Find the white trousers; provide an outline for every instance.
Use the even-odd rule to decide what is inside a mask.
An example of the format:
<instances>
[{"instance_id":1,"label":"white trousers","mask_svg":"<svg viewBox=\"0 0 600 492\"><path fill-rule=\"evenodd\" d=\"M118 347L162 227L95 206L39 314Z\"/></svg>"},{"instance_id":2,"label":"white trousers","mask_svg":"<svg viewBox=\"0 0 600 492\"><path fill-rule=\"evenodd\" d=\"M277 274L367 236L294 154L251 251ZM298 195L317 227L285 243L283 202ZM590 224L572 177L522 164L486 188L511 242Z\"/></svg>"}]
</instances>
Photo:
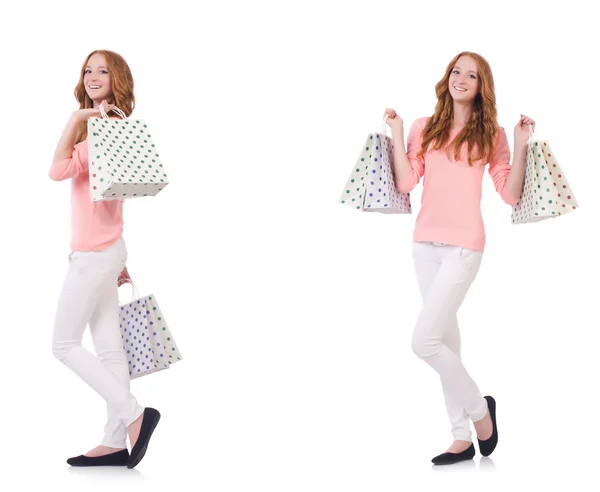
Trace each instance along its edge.
<instances>
[{"instance_id":1,"label":"white trousers","mask_svg":"<svg viewBox=\"0 0 600 492\"><path fill-rule=\"evenodd\" d=\"M130 381L127 359L122 344L119 321L119 304L117 280L126 263L127 257L125 242L121 237L114 245L102 252L73 252L69 257L69 268L58 303L53 338L53 354L82 379L106 401L108 416L102 445L118 448L126 448L127 427L143 413L143 409L129 391ZM88 323L97 357L82 347L83 333Z\"/></svg>"},{"instance_id":2,"label":"white trousers","mask_svg":"<svg viewBox=\"0 0 600 492\"><path fill-rule=\"evenodd\" d=\"M464 248L436 243L413 243L413 255L416 273L423 302L423 306L414 330L412 345L413 352L436 370L440 377L447 410L451 423L452 433L455 440L471 441L470 421L476 422L484 418L488 410L486 401L482 396L477 386L464 367L461 360L461 343L457 317L457 312L478 272L483 253Z\"/></svg>"}]
</instances>

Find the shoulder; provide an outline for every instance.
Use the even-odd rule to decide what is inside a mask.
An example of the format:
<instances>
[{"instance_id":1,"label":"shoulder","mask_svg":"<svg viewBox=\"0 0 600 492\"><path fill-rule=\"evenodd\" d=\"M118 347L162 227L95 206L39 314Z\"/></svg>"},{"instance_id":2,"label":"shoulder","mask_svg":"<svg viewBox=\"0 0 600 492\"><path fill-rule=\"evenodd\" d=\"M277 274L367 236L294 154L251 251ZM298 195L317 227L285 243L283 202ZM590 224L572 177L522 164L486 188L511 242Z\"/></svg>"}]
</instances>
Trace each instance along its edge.
<instances>
[{"instance_id":1,"label":"shoulder","mask_svg":"<svg viewBox=\"0 0 600 492\"><path fill-rule=\"evenodd\" d=\"M414 120L411 125L411 132L416 131L420 133L423 131L430 117L422 117Z\"/></svg>"},{"instance_id":2,"label":"shoulder","mask_svg":"<svg viewBox=\"0 0 600 492\"><path fill-rule=\"evenodd\" d=\"M421 128L422 129L424 129L427 123L430 118L431 117L427 116L425 117L421 117L414 120L413 125L415 125Z\"/></svg>"},{"instance_id":3,"label":"shoulder","mask_svg":"<svg viewBox=\"0 0 600 492\"><path fill-rule=\"evenodd\" d=\"M508 144L508 139L506 133L505 128L501 126L498 126L498 127L495 140L496 140L496 145L503 145Z\"/></svg>"}]
</instances>

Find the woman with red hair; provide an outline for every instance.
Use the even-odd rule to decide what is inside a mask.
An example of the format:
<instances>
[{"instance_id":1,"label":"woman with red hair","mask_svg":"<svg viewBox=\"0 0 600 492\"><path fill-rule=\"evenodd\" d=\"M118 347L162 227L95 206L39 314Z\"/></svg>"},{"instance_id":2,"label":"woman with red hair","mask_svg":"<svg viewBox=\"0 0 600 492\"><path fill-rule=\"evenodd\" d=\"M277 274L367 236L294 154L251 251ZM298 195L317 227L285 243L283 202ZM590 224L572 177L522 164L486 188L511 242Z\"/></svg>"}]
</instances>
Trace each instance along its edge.
<instances>
[{"instance_id":1,"label":"woman with red hair","mask_svg":"<svg viewBox=\"0 0 600 492\"><path fill-rule=\"evenodd\" d=\"M443 77L436 85L437 104L433 116L417 119L411 126L405 148L403 121L393 109L386 109L384 116L391 129L394 146L394 174L398 192L410 192L423 177L422 204L413 234L413 258L423 305L413 333L412 346L414 353L436 370L440 377L454 441L447 451L431 460L435 464L449 464L474 458L475 450L471 437L470 421L474 423L481 455L489 456L495 448L498 440L495 399L490 396L483 397L461 361L459 328L457 321L457 312L479 270L485 244L485 231L481 211L482 180L486 164L496 190L507 205L515 205L519 202L524 182L529 125L534 126L534 120L522 115L514 130L514 154L511 166L507 136L503 128L498 126L494 83L490 66L484 58L475 53L462 52L450 62Z\"/></svg>"},{"instance_id":2,"label":"woman with red hair","mask_svg":"<svg viewBox=\"0 0 600 492\"><path fill-rule=\"evenodd\" d=\"M135 467L144 456L151 436L160 418L159 411L141 407L129 390L130 384L129 370L120 332L118 287L130 279L126 267L127 252L123 236L123 200L91 202L89 186L87 119L101 115L101 104L106 114L118 107L129 117L134 108L133 78L128 65L120 55L110 51L94 51L85 60L75 92L80 108L72 114L57 145L49 175L55 181L72 180L72 232L68 271L58 303L53 336L53 354L106 400L108 417L101 445L85 454L66 460L71 466L120 466ZM88 323L97 356L82 347L82 336ZM128 435L132 449L130 454L125 446Z\"/></svg>"}]
</instances>

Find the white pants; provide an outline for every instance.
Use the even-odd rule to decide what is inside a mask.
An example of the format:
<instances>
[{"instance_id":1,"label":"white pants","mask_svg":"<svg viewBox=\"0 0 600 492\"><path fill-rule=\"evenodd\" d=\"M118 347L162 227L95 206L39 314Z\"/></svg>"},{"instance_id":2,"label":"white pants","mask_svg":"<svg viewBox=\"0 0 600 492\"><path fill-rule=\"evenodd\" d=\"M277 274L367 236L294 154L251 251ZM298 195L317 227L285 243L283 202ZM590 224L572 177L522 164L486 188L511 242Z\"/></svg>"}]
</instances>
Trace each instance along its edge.
<instances>
[{"instance_id":1,"label":"white pants","mask_svg":"<svg viewBox=\"0 0 600 492\"><path fill-rule=\"evenodd\" d=\"M102 445L118 448L126 448L127 427L143 413L143 409L129 391L130 382L127 359L122 344L119 321L119 306L117 279L126 262L127 254L125 243L122 238L103 252L73 252L69 257L69 269L60 296L56 315L53 339L53 354L80 377L106 401L108 417ZM83 333L88 322L97 357L82 347Z\"/></svg>"},{"instance_id":2,"label":"white pants","mask_svg":"<svg viewBox=\"0 0 600 492\"><path fill-rule=\"evenodd\" d=\"M451 422L453 439L471 441L470 421L476 422L484 418L488 410L486 401L462 364L460 352L461 341L457 319L457 312L465 297L479 269L483 253L464 248L436 243L413 243L413 254L416 272L423 302L423 306L413 334L412 344L413 352L436 370L440 376L447 410Z\"/></svg>"}]
</instances>

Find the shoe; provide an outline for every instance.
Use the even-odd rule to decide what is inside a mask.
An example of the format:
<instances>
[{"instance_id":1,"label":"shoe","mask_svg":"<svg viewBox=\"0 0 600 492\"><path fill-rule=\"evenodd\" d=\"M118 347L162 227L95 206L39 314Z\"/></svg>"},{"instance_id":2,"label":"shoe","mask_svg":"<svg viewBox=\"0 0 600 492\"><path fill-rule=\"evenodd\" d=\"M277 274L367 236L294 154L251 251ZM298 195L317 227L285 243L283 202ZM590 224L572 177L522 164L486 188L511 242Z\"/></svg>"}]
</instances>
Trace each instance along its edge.
<instances>
[{"instance_id":1,"label":"shoe","mask_svg":"<svg viewBox=\"0 0 600 492\"><path fill-rule=\"evenodd\" d=\"M103 456L94 457L90 457L82 455L70 458L66 461L69 465L78 467L99 466L126 466L129 458L129 451L126 449Z\"/></svg>"},{"instance_id":2,"label":"shoe","mask_svg":"<svg viewBox=\"0 0 600 492\"><path fill-rule=\"evenodd\" d=\"M149 441L161 417L159 412L152 408L145 408L143 416L140 434L136 442L131 451L131 454L127 463L127 468L134 468L143 458L146 452Z\"/></svg>"},{"instance_id":3,"label":"shoe","mask_svg":"<svg viewBox=\"0 0 600 492\"><path fill-rule=\"evenodd\" d=\"M488 404L488 408L491 418L493 426L493 430L492 435L489 439L483 441L478 439L479 448L480 452L483 456L489 456L493 452L496 447L498 440L498 434L496 418L496 403L493 397L489 396L483 397L486 399Z\"/></svg>"},{"instance_id":4,"label":"shoe","mask_svg":"<svg viewBox=\"0 0 600 492\"><path fill-rule=\"evenodd\" d=\"M473 459L475 455L475 449L472 443L466 450L460 453L453 453L447 452L442 454L435 457L430 461L436 465L446 465L468 460Z\"/></svg>"}]
</instances>

